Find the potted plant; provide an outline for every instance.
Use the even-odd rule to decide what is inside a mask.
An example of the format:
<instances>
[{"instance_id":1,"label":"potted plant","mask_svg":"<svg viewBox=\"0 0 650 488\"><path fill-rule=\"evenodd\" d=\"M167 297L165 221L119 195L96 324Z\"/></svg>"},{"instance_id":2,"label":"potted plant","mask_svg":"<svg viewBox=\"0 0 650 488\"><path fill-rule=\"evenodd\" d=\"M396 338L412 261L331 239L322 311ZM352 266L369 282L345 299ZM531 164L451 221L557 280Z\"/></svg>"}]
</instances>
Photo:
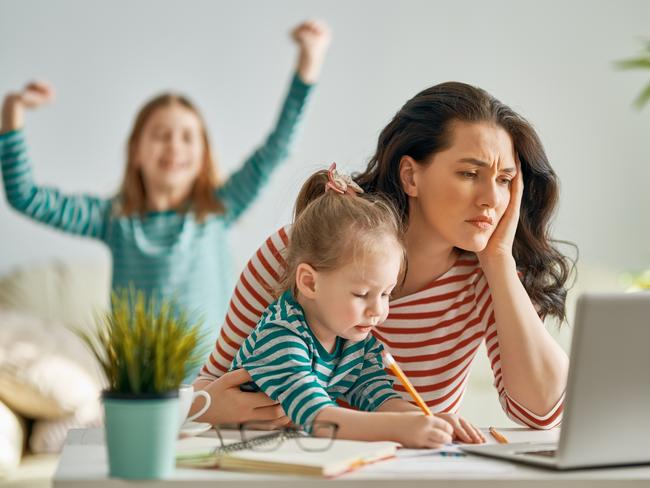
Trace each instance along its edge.
<instances>
[{"instance_id":1,"label":"potted plant","mask_svg":"<svg viewBox=\"0 0 650 488\"><path fill-rule=\"evenodd\" d=\"M98 318L98 328L93 332L75 331L92 351L107 379L108 387L102 394L105 417L105 426L110 476L134 479L167 478L173 473L178 420L178 389L187 373L199 366L203 359L199 346L203 339L199 323L191 324L184 312L178 310L169 302L157 303L146 298L144 294L131 289L113 293L111 299L112 309Z\"/></svg>"}]
</instances>

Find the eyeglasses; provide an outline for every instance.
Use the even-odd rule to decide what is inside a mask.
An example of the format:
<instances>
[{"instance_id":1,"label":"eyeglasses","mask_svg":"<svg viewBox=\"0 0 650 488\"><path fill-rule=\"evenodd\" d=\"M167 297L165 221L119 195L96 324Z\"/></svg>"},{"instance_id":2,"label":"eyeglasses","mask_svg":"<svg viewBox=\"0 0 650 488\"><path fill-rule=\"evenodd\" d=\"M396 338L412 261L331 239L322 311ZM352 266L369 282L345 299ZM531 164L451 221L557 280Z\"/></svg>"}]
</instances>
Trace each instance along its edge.
<instances>
[{"instance_id":1,"label":"eyeglasses","mask_svg":"<svg viewBox=\"0 0 650 488\"><path fill-rule=\"evenodd\" d=\"M338 424L330 422L321 422L317 421L303 426L294 426L274 427L268 422L252 421L237 425L240 442L228 442L223 438L222 431L225 426L214 425L215 430L220 442L220 447L216 447L213 453L218 455L245 449L260 451L272 451L276 449L286 440L294 440L298 447L305 451L319 452L328 450L332 445L339 428Z\"/></svg>"}]
</instances>

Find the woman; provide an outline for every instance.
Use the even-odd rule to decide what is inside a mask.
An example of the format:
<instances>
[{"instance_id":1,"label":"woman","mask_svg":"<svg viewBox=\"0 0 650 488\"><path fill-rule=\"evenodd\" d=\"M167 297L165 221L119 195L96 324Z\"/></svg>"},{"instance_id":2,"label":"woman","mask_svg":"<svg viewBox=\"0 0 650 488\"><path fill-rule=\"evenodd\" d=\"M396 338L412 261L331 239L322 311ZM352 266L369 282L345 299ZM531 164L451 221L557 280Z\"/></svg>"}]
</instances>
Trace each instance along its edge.
<instances>
[{"instance_id":1,"label":"woman","mask_svg":"<svg viewBox=\"0 0 650 488\"><path fill-rule=\"evenodd\" d=\"M406 373L433 411L454 413L459 409L472 361L479 346L485 340L501 404L510 419L533 428L549 428L559 425L569 360L545 329L541 318L549 315L565 319L565 284L569 274L568 260L553 247L549 237L549 222L558 201L558 182L535 131L525 119L481 89L453 81L426 89L407 102L380 135L376 152L365 171L354 178L366 192L382 194L397 206L406 229L408 269L403 286L392 295L389 318L375 332ZM211 393L213 404L202 420L216 423L266 419L281 425L288 421L279 406L262 394L242 393L237 386L250 378L243 370L225 374L236 352L273 298L271 292L285 263L282 255L291 234L288 227L271 236L248 264L237 285L219 340L194 385ZM455 430L467 423L456 416ZM397 381L394 388L403 392Z\"/></svg>"}]
</instances>

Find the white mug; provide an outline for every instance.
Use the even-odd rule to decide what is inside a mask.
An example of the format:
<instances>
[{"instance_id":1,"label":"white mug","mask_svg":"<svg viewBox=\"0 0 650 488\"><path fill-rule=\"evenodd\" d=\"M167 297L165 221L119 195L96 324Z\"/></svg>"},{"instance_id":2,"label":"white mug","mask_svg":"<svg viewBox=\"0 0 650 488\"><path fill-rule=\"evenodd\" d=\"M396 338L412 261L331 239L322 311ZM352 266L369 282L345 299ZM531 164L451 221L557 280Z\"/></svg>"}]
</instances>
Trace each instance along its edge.
<instances>
[{"instance_id":1,"label":"white mug","mask_svg":"<svg viewBox=\"0 0 650 488\"><path fill-rule=\"evenodd\" d=\"M205 413L211 405L211 398L208 392L201 390L195 392L192 384L182 384L179 388L179 408L178 429L180 430L183 424L186 422L192 421ZM204 397L204 401L205 403L201 409L194 414L188 417L188 413L195 399L200 396Z\"/></svg>"}]
</instances>

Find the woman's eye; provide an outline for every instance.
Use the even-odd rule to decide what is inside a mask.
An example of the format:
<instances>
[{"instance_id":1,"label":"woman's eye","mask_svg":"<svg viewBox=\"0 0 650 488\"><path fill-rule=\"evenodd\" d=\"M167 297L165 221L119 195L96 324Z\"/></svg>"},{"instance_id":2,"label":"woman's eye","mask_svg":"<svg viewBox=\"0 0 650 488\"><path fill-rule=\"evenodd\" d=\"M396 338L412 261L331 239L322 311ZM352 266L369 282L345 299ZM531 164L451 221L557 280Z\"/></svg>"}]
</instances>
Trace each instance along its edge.
<instances>
[{"instance_id":1,"label":"woman's eye","mask_svg":"<svg viewBox=\"0 0 650 488\"><path fill-rule=\"evenodd\" d=\"M367 291L366 293L353 293L354 296L358 298L366 298L368 295Z\"/></svg>"},{"instance_id":2,"label":"woman's eye","mask_svg":"<svg viewBox=\"0 0 650 488\"><path fill-rule=\"evenodd\" d=\"M507 185L511 184L512 180L513 179L507 178L502 178L499 180L501 184Z\"/></svg>"}]
</instances>

